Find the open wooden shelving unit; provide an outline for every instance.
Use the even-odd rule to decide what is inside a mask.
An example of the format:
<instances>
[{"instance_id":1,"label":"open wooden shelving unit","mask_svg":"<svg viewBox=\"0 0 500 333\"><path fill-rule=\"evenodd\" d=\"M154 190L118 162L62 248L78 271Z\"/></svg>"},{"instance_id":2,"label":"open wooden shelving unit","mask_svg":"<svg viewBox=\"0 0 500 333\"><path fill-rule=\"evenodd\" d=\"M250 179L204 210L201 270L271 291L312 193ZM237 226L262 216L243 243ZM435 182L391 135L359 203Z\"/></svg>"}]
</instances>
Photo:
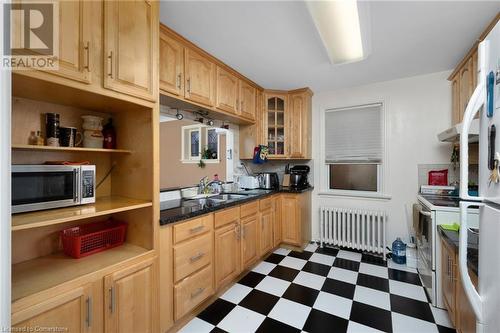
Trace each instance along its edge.
<instances>
[{"instance_id":1,"label":"open wooden shelving unit","mask_svg":"<svg viewBox=\"0 0 500 333\"><path fill-rule=\"evenodd\" d=\"M146 254L148 250L136 245L125 243L124 245L79 259L74 259L61 252L37 258L12 265L12 300L15 301L27 296L32 295L86 275L96 272L125 261Z\"/></svg>"},{"instance_id":2,"label":"open wooden shelving unit","mask_svg":"<svg viewBox=\"0 0 500 333\"><path fill-rule=\"evenodd\" d=\"M159 227L155 186L155 149L154 145L158 118L156 107L123 107L125 102L111 103L108 96L103 110L66 105L64 100L57 100L57 95L49 101L38 100L35 96L14 96L12 111L12 164L42 164L48 161L87 161L96 167L96 185L102 183L96 190L96 203L90 204L15 214L11 218L12 242L12 313L19 313L31 305L56 295L65 290L73 290L87 284L98 285L106 276L156 256L156 231ZM120 149L109 149L70 147L53 147L24 144L31 130L37 130L43 126L43 113L56 112L61 115L61 125L80 128L82 115L90 114L113 119ZM104 221L111 218L128 223L126 240L123 245L78 259L65 255L59 239L59 232L66 228L89 223ZM99 96L94 94L93 99L99 105ZM35 87L39 82L34 80L29 83Z\"/></svg>"},{"instance_id":3,"label":"open wooden shelving unit","mask_svg":"<svg viewBox=\"0 0 500 333\"><path fill-rule=\"evenodd\" d=\"M96 148L74 147L63 147L41 146L33 145L17 144L13 144L12 147L13 150L23 150L42 151L46 151L69 152L82 152L105 153L112 153L131 154L132 152L131 150L119 149L112 149Z\"/></svg>"},{"instance_id":4,"label":"open wooden shelving unit","mask_svg":"<svg viewBox=\"0 0 500 333\"><path fill-rule=\"evenodd\" d=\"M16 214L12 216L12 231L15 231L48 226L97 217L137 209L148 207L152 207L152 202L117 196L98 197L93 205L92 204L40 211Z\"/></svg>"}]
</instances>

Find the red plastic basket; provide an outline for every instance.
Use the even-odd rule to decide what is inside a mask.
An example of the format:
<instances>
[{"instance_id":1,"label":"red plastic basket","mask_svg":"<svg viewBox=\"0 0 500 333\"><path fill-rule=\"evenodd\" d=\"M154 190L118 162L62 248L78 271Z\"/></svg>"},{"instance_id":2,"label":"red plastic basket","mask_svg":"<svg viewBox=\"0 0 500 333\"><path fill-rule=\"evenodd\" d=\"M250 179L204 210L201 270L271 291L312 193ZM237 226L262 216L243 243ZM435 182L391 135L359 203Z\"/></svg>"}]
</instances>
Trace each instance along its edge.
<instances>
[{"instance_id":1,"label":"red plastic basket","mask_svg":"<svg viewBox=\"0 0 500 333\"><path fill-rule=\"evenodd\" d=\"M110 219L106 221L87 224L66 229L61 231L60 234L65 254L74 258L80 258L112 248L123 244L125 240L128 223Z\"/></svg>"}]
</instances>

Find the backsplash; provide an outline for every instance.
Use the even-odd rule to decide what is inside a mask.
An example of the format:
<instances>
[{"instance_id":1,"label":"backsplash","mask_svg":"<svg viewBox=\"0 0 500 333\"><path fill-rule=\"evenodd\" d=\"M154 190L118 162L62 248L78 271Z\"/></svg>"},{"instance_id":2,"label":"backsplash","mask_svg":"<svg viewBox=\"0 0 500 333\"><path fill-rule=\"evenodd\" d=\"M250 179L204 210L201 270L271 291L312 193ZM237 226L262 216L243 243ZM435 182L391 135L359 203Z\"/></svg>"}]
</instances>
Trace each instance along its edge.
<instances>
[{"instance_id":1,"label":"backsplash","mask_svg":"<svg viewBox=\"0 0 500 333\"><path fill-rule=\"evenodd\" d=\"M280 183L281 184L285 170L286 165L289 164L291 168L296 165L308 165L311 170L309 174L309 183L313 185L313 161L294 160L278 161L270 160L263 164L255 164L250 161L240 161L244 163L250 174L257 174L263 172L276 172L278 175ZM235 167L235 176L246 175L246 170L242 167Z\"/></svg>"},{"instance_id":2,"label":"backsplash","mask_svg":"<svg viewBox=\"0 0 500 333\"><path fill-rule=\"evenodd\" d=\"M435 170L439 170L448 169L448 184L453 185L458 184L460 180L460 169L458 164L456 168L451 164L418 164L418 182L419 190L421 185L428 185L428 175L429 171ZM475 184L479 183L478 182L478 165L469 165L469 181Z\"/></svg>"}]
</instances>

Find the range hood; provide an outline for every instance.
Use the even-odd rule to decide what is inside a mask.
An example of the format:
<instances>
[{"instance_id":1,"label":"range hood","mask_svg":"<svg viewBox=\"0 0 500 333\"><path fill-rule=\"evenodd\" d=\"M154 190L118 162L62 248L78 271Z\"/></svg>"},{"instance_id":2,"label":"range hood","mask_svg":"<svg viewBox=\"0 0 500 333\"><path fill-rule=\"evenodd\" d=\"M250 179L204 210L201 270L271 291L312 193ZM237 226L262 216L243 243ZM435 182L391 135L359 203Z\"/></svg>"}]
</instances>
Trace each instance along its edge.
<instances>
[{"instance_id":1,"label":"range hood","mask_svg":"<svg viewBox=\"0 0 500 333\"><path fill-rule=\"evenodd\" d=\"M460 138L462 131L462 122L438 134L439 141L444 142L458 142ZM469 143L474 143L479 141L479 119L474 119L471 124L469 134Z\"/></svg>"}]
</instances>

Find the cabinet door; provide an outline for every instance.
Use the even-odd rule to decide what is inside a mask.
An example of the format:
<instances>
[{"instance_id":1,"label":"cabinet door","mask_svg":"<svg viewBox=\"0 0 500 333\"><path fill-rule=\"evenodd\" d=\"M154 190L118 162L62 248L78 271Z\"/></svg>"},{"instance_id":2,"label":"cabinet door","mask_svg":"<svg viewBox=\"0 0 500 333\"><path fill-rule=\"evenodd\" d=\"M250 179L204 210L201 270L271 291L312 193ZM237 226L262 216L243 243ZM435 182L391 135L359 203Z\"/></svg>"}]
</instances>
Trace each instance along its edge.
<instances>
[{"instance_id":1,"label":"cabinet door","mask_svg":"<svg viewBox=\"0 0 500 333\"><path fill-rule=\"evenodd\" d=\"M240 110L239 114L243 117L251 120L255 120L256 106L256 88L244 80L240 80L240 105L239 110Z\"/></svg>"},{"instance_id":2,"label":"cabinet door","mask_svg":"<svg viewBox=\"0 0 500 333\"><path fill-rule=\"evenodd\" d=\"M240 235L240 225L238 221L219 228L215 230L215 277L216 289L228 283L240 273L241 262Z\"/></svg>"},{"instance_id":3,"label":"cabinet door","mask_svg":"<svg viewBox=\"0 0 500 333\"><path fill-rule=\"evenodd\" d=\"M217 65L216 81L217 79L216 100L216 107L221 110L235 114L238 112L239 97L238 84L239 81L237 77L230 72L218 66Z\"/></svg>"},{"instance_id":4,"label":"cabinet door","mask_svg":"<svg viewBox=\"0 0 500 333\"><path fill-rule=\"evenodd\" d=\"M156 99L155 89L156 85L155 80L158 69L155 64L154 56L158 41L158 25L157 2L144 0L124 1L114 1L106 0L104 7L104 87L118 92L153 101Z\"/></svg>"},{"instance_id":5,"label":"cabinet door","mask_svg":"<svg viewBox=\"0 0 500 333\"><path fill-rule=\"evenodd\" d=\"M91 49L91 24L101 24L98 22L91 22L92 17L91 8L91 2L83 0L79 1L57 1L59 8L59 23L58 32L59 36L57 45L58 49L58 61L59 69L54 71L45 71L48 73L64 77L76 81L87 83L91 83L91 53L96 51ZM18 41L18 45L22 45L20 29L16 29L21 25L14 24L12 34L13 41ZM25 1L20 1L21 4Z\"/></svg>"},{"instance_id":6,"label":"cabinet door","mask_svg":"<svg viewBox=\"0 0 500 333\"><path fill-rule=\"evenodd\" d=\"M275 214L274 221L273 226L274 224L273 231L273 243L274 247L277 247L282 241L282 219L281 214L282 216L281 201L281 196L277 195L274 200L275 211L274 214Z\"/></svg>"},{"instance_id":7,"label":"cabinet door","mask_svg":"<svg viewBox=\"0 0 500 333\"><path fill-rule=\"evenodd\" d=\"M156 296L157 294L155 264L153 259L141 263L122 270L105 277L105 324L106 332L112 332L121 333L128 332L132 333L137 332L155 332L154 314L156 307Z\"/></svg>"},{"instance_id":8,"label":"cabinet door","mask_svg":"<svg viewBox=\"0 0 500 333\"><path fill-rule=\"evenodd\" d=\"M102 331L102 328L94 326L93 317L93 300L90 286L83 286L59 295L32 306L26 309L12 314L12 326L15 328L30 328L34 329L38 327L64 327L66 332L95 332Z\"/></svg>"},{"instance_id":9,"label":"cabinet door","mask_svg":"<svg viewBox=\"0 0 500 333\"><path fill-rule=\"evenodd\" d=\"M160 43L159 47L160 51L160 68L159 73L160 89L165 92L180 96L183 92L184 86L183 80L184 54L184 48L182 44L171 38L162 32L160 35Z\"/></svg>"},{"instance_id":10,"label":"cabinet door","mask_svg":"<svg viewBox=\"0 0 500 333\"><path fill-rule=\"evenodd\" d=\"M259 258L258 243L258 218L259 214L255 213L254 215L247 217L241 221L241 258L242 270L246 269L252 264Z\"/></svg>"},{"instance_id":11,"label":"cabinet door","mask_svg":"<svg viewBox=\"0 0 500 333\"><path fill-rule=\"evenodd\" d=\"M455 260L454 262L454 253L442 240L442 278L443 298L445 305L448 310L451 322L455 325L456 319L455 288L456 284L454 278L455 274L454 269Z\"/></svg>"},{"instance_id":12,"label":"cabinet door","mask_svg":"<svg viewBox=\"0 0 500 333\"><path fill-rule=\"evenodd\" d=\"M267 253L272 250L273 244L273 231L274 213L273 209L268 209L260 213L260 234L259 238L260 242L260 248L259 246L261 256Z\"/></svg>"},{"instance_id":13,"label":"cabinet door","mask_svg":"<svg viewBox=\"0 0 500 333\"><path fill-rule=\"evenodd\" d=\"M290 108L288 113L290 122L289 139L288 141L290 145L289 149L289 153L291 158L304 158L306 153L305 149L306 147L305 141L308 138L304 138L305 132L305 111L306 105L305 96L301 94L297 94L295 95L291 95L289 100L290 102Z\"/></svg>"},{"instance_id":14,"label":"cabinet door","mask_svg":"<svg viewBox=\"0 0 500 333\"><path fill-rule=\"evenodd\" d=\"M266 141L269 148L269 153L270 157L281 158L286 158L288 154L288 129L287 122L288 124L287 105L287 95L274 95L266 94L265 116L265 131Z\"/></svg>"},{"instance_id":15,"label":"cabinet door","mask_svg":"<svg viewBox=\"0 0 500 333\"><path fill-rule=\"evenodd\" d=\"M215 97L215 64L200 54L186 47L185 52L185 98L189 100L209 106L213 106Z\"/></svg>"},{"instance_id":16,"label":"cabinet door","mask_svg":"<svg viewBox=\"0 0 500 333\"><path fill-rule=\"evenodd\" d=\"M460 79L459 84L460 82L460 113L462 118L469 100L472 95L473 91L473 75L472 62L472 58L469 59L460 71L459 73Z\"/></svg>"},{"instance_id":17,"label":"cabinet door","mask_svg":"<svg viewBox=\"0 0 500 333\"><path fill-rule=\"evenodd\" d=\"M457 311L456 316L457 320L456 327L460 333L476 333L476 318L473 310L466 295L460 279L458 279L457 290L457 302L456 300L457 307Z\"/></svg>"},{"instance_id":18,"label":"cabinet door","mask_svg":"<svg viewBox=\"0 0 500 333\"><path fill-rule=\"evenodd\" d=\"M454 76L454 77L451 82L452 90L452 121L453 125L460 123L462 121L463 113L461 112L460 103L460 77L458 73Z\"/></svg>"},{"instance_id":19,"label":"cabinet door","mask_svg":"<svg viewBox=\"0 0 500 333\"><path fill-rule=\"evenodd\" d=\"M282 195L282 228L283 242L294 245L301 246L300 219L298 211L298 200L295 196L291 195Z\"/></svg>"}]
</instances>

